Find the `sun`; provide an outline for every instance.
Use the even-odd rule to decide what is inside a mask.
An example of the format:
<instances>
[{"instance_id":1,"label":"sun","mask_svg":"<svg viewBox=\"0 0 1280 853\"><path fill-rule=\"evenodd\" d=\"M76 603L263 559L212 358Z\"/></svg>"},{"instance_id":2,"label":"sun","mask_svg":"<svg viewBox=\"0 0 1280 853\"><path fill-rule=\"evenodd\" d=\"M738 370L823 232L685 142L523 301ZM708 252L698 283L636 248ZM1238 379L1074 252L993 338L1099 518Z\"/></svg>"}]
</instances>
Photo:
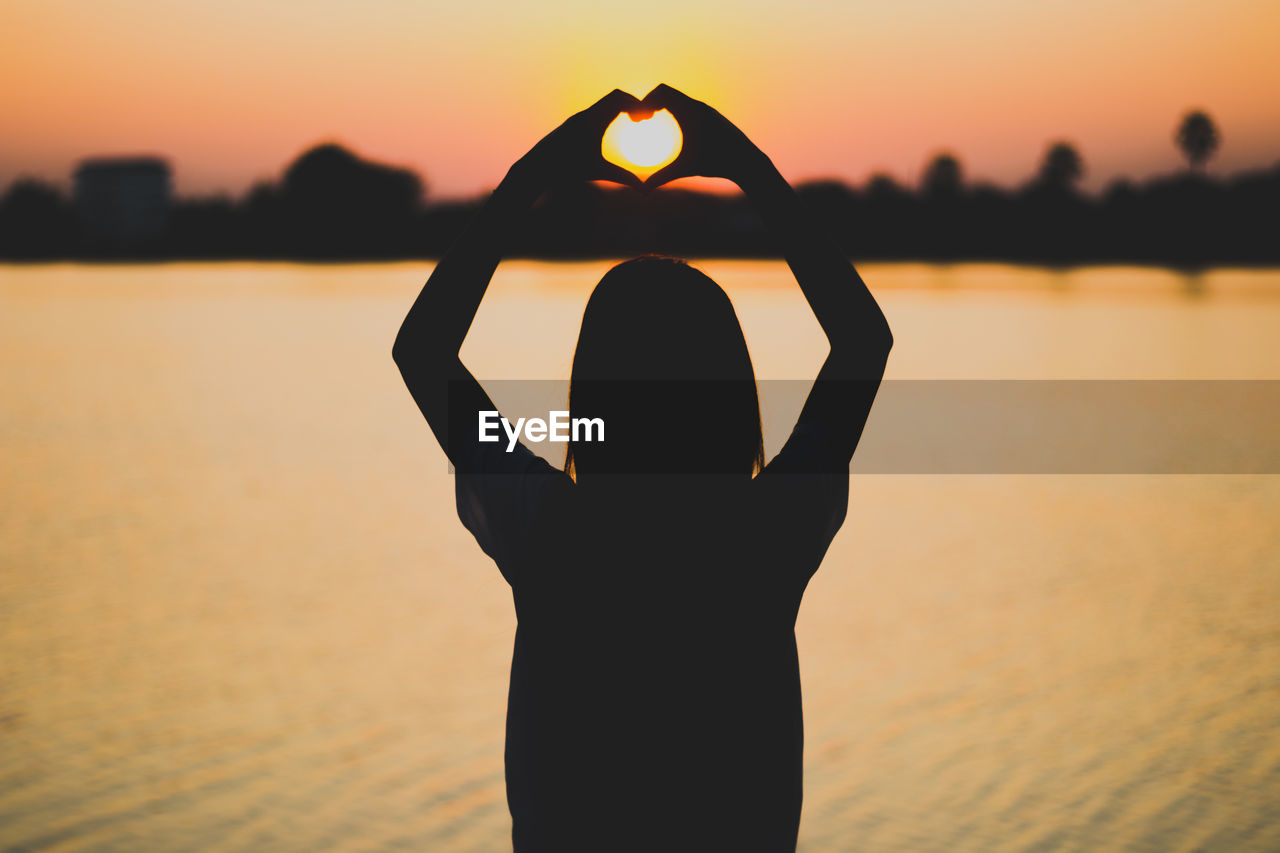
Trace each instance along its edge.
<instances>
[{"instance_id":1,"label":"sun","mask_svg":"<svg viewBox=\"0 0 1280 853\"><path fill-rule=\"evenodd\" d=\"M656 111L650 118L635 121L624 111L607 127L602 140L602 154L607 161L622 166L643 179L675 160L680 152L682 144L682 132L673 115L666 109Z\"/></svg>"}]
</instances>

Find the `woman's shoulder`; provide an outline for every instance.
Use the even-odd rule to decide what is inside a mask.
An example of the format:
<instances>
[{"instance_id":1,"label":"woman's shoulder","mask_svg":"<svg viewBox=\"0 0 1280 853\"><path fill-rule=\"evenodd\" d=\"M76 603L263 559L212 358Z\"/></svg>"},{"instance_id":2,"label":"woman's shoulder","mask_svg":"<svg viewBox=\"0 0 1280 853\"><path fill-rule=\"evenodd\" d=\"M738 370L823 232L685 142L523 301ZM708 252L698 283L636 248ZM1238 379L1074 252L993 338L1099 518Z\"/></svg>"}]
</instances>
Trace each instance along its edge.
<instances>
[{"instance_id":1,"label":"woman's shoulder","mask_svg":"<svg viewBox=\"0 0 1280 853\"><path fill-rule=\"evenodd\" d=\"M796 425L784 446L752 481L755 504L780 526L803 536L806 531L829 542L843 522L847 511L850 480L849 469L832 437L821 423L802 421Z\"/></svg>"},{"instance_id":2,"label":"woman's shoulder","mask_svg":"<svg viewBox=\"0 0 1280 853\"><path fill-rule=\"evenodd\" d=\"M838 439L827 423L814 419L801 419L796 424L781 450L769 461L756 479L766 482L779 475L832 475L847 476L849 472L848 463L841 454Z\"/></svg>"}]
</instances>

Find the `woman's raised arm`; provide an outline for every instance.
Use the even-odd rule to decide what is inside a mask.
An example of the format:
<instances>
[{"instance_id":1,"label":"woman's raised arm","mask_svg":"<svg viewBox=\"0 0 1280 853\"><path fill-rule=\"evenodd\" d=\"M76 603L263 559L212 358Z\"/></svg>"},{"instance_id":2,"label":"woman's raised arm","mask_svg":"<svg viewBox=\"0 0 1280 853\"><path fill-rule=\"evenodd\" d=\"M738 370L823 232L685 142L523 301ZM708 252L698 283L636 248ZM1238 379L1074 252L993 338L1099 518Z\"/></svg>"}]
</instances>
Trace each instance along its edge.
<instances>
[{"instance_id":1,"label":"woman's raised arm","mask_svg":"<svg viewBox=\"0 0 1280 853\"><path fill-rule=\"evenodd\" d=\"M506 239L526 211L548 186L564 181L604 179L639 187L639 179L625 170L603 160L599 144L606 126L621 112L642 112L640 101L617 89L589 108L569 118L514 164L460 239L437 264L404 320L391 352L414 399L450 460L458 467L469 446L477 440L477 412L495 407L459 358L460 349L499 262Z\"/></svg>"},{"instance_id":2,"label":"woman's raised arm","mask_svg":"<svg viewBox=\"0 0 1280 853\"><path fill-rule=\"evenodd\" d=\"M682 176L699 175L730 179L742 189L780 243L784 256L829 342L830 350L802 411L801 420L820 423L836 446L835 451L847 465L860 437L885 368L892 341L891 331L879 306L848 258L839 250L820 224L813 222L799 197L770 161L737 127L708 105L663 84L644 98L645 107L669 109L683 128L684 148L675 162L649 177L645 187L655 187Z\"/></svg>"}]
</instances>

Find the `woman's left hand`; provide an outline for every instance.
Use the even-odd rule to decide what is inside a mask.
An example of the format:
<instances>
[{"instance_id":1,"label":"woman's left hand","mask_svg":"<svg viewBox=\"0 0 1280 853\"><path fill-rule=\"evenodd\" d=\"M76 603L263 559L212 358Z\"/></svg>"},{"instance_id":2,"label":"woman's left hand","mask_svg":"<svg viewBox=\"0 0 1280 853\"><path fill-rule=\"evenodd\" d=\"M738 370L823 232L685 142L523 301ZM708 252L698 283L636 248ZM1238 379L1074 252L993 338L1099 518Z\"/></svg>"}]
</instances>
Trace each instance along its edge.
<instances>
[{"instance_id":1,"label":"woman's left hand","mask_svg":"<svg viewBox=\"0 0 1280 853\"><path fill-rule=\"evenodd\" d=\"M508 177L527 187L536 187L539 191L557 183L586 180L606 180L637 188L642 187L641 179L621 166L605 161L601 149L603 134L609 125L620 113L627 112L639 117L651 114L652 110L631 94L615 89L588 108L573 115L539 142L510 169Z\"/></svg>"}]
</instances>

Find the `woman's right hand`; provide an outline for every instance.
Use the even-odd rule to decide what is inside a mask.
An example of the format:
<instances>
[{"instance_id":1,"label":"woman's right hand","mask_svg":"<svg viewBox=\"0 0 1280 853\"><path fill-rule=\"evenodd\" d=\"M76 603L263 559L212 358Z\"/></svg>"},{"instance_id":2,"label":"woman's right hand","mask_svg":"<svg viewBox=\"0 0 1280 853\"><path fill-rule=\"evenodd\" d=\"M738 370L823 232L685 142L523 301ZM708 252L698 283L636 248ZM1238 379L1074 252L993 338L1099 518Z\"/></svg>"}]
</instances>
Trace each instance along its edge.
<instances>
[{"instance_id":1,"label":"woman's right hand","mask_svg":"<svg viewBox=\"0 0 1280 853\"><path fill-rule=\"evenodd\" d=\"M771 166L770 161L739 128L706 103L696 100L665 84L661 84L651 91L642 101L644 107L653 110L668 109L680 125L683 138L682 149L676 160L651 175L644 183L644 189L649 190L682 177L697 176L725 178L740 186Z\"/></svg>"}]
</instances>

